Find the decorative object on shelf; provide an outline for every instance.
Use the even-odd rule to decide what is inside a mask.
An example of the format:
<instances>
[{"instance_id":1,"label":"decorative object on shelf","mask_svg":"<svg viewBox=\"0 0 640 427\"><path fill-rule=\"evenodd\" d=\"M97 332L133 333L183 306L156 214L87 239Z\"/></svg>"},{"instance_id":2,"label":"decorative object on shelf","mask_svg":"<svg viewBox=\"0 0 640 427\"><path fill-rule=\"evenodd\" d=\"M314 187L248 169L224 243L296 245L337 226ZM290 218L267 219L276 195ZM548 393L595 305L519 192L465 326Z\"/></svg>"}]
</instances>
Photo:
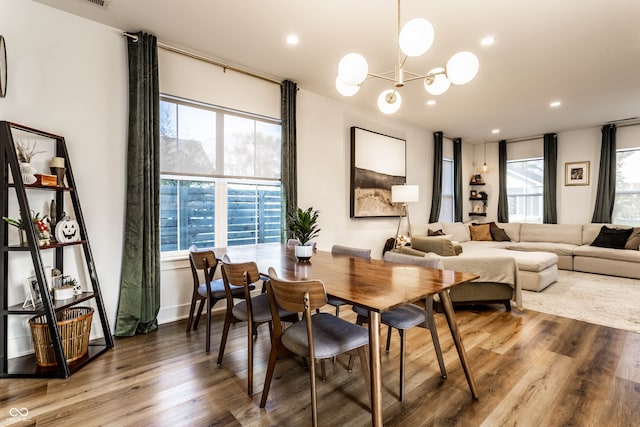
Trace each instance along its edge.
<instances>
[{"instance_id":1,"label":"decorative object on shelf","mask_svg":"<svg viewBox=\"0 0 640 427\"><path fill-rule=\"evenodd\" d=\"M49 223L51 228L55 230L55 228L57 221L57 215L56 202L53 198L50 204L49 215Z\"/></svg>"},{"instance_id":2,"label":"decorative object on shelf","mask_svg":"<svg viewBox=\"0 0 640 427\"><path fill-rule=\"evenodd\" d=\"M411 225L408 207L407 209L408 203L419 201L419 185L405 185L393 185L391 188L391 202L401 204L408 223L408 237L410 241L412 235L411 230ZM396 247L398 246L399 232L403 216L400 215L396 235Z\"/></svg>"},{"instance_id":3,"label":"decorative object on shelf","mask_svg":"<svg viewBox=\"0 0 640 427\"><path fill-rule=\"evenodd\" d=\"M5 98L7 91L7 87L8 69L7 62L6 45L5 38L0 34L0 98Z\"/></svg>"},{"instance_id":4,"label":"decorative object on shelf","mask_svg":"<svg viewBox=\"0 0 640 427\"><path fill-rule=\"evenodd\" d=\"M480 192L479 193L479 199L484 201L488 200L488 194L486 192L482 191Z\"/></svg>"},{"instance_id":5,"label":"decorative object on shelf","mask_svg":"<svg viewBox=\"0 0 640 427\"><path fill-rule=\"evenodd\" d=\"M55 229L55 236L56 240L60 243L65 243L76 242L80 240L79 227L77 221L72 219L68 216L64 216L61 220L57 222Z\"/></svg>"},{"instance_id":6,"label":"decorative object on shelf","mask_svg":"<svg viewBox=\"0 0 640 427\"><path fill-rule=\"evenodd\" d=\"M19 162L20 173L22 177L23 183L28 185L36 183L37 179L35 175L36 169L32 167L30 163Z\"/></svg>"},{"instance_id":7,"label":"decorative object on shelf","mask_svg":"<svg viewBox=\"0 0 640 427\"><path fill-rule=\"evenodd\" d=\"M36 213L33 217L33 222L36 227L38 232L39 246L46 246L50 245L51 241L51 237L49 228L47 224L47 220L48 216L46 215L40 219L40 214Z\"/></svg>"},{"instance_id":8,"label":"decorative object on shelf","mask_svg":"<svg viewBox=\"0 0 640 427\"><path fill-rule=\"evenodd\" d=\"M288 228L292 238L300 240L300 245L296 245L294 249L296 257L299 261L308 261L311 257L315 246L309 241L318 236L321 230L318 226L317 222L319 215L319 211L310 207L305 210L298 208L287 215L288 219Z\"/></svg>"},{"instance_id":9,"label":"decorative object on shelf","mask_svg":"<svg viewBox=\"0 0 640 427\"><path fill-rule=\"evenodd\" d=\"M471 190L470 193L470 198L474 199L478 199L478 194L476 190Z\"/></svg>"},{"instance_id":10,"label":"decorative object on shelf","mask_svg":"<svg viewBox=\"0 0 640 427\"><path fill-rule=\"evenodd\" d=\"M584 161L578 162L565 163L565 186L574 186L589 185L590 165L590 161Z\"/></svg>"},{"instance_id":11,"label":"decorative object on shelf","mask_svg":"<svg viewBox=\"0 0 640 427\"><path fill-rule=\"evenodd\" d=\"M482 177L480 174L474 174L476 175L472 175L470 182L471 185L479 185L484 184Z\"/></svg>"},{"instance_id":12,"label":"decorative object on shelf","mask_svg":"<svg viewBox=\"0 0 640 427\"><path fill-rule=\"evenodd\" d=\"M39 287L37 279L35 276L31 276L26 279L25 286L25 292L26 296L22 307L25 308L31 307L35 308L42 303L42 298Z\"/></svg>"},{"instance_id":13,"label":"decorative object on shelf","mask_svg":"<svg viewBox=\"0 0 640 427\"><path fill-rule=\"evenodd\" d=\"M45 153L45 151L36 151L36 141L28 142L22 141L18 141L16 145L16 149L18 157L18 161L22 163L31 163L32 158L37 154L41 153Z\"/></svg>"},{"instance_id":14,"label":"decorative object on shelf","mask_svg":"<svg viewBox=\"0 0 640 427\"><path fill-rule=\"evenodd\" d=\"M65 161L63 157L53 157L50 162L50 169L51 173L57 177L57 186L64 186L64 178L66 169L65 166Z\"/></svg>"},{"instance_id":15,"label":"decorative object on shelf","mask_svg":"<svg viewBox=\"0 0 640 427\"><path fill-rule=\"evenodd\" d=\"M433 68L425 74L417 74L404 69L408 57L416 57L420 56L429 50L433 42L434 36L434 29L430 22L423 18L415 18L410 20L401 28L400 21L400 0L398 0L397 13L398 39L398 62L395 66L394 70L379 74L369 73L367 60L359 53L349 53L342 58L338 66L338 75L336 79L336 87L339 93L345 96L351 96L358 92L361 84L369 77L382 79L394 83L393 88L383 91L378 98L378 107L384 114L393 114L401 107L401 97L398 91L407 82L424 79L424 89L432 95L439 95L447 91L451 84L460 85L468 83L475 77L479 69L479 61L475 54L465 51L457 53L450 58L445 67ZM400 50L404 55L403 59Z\"/></svg>"},{"instance_id":16,"label":"decorative object on shelf","mask_svg":"<svg viewBox=\"0 0 640 427\"><path fill-rule=\"evenodd\" d=\"M475 205L473 209L474 213L482 213L482 206L480 205Z\"/></svg>"},{"instance_id":17,"label":"decorative object on shelf","mask_svg":"<svg viewBox=\"0 0 640 427\"><path fill-rule=\"evenodd\" d=\"M39 185L46 186L56 186L58 185L57 178L55 175L43 174L35 174L36 182L34 183Z\"/></svg>"},{"instance_id":18,"label":"decorative object on shelf","mask_svg":"<svg viewBox=\"0 0 640 427\"><path fill-rule=\"evenodd\" d=\"M73 307L61 311L57 316L57 325L60 332L60 338L65 358L68 363L79 359L87 355L92 318L94 310L90 307ZM58 365L56 359L50 334L46 315L41 315L33 317L29 321L35 350L36 364L39 366L49 367Z\"/></svg>"},{"instance_id":19,"label":"decorative object on shelf","mask_svg":"<svg viewBox=\"0 0 640 427\"><path fill-rule=\"evenodd\" d=\"M57 301L64 300L72 298L75 294L74 290L74 286L68 285L66 285L59 288L54 288L54 299Z\"/></svg>"}]
</instances>

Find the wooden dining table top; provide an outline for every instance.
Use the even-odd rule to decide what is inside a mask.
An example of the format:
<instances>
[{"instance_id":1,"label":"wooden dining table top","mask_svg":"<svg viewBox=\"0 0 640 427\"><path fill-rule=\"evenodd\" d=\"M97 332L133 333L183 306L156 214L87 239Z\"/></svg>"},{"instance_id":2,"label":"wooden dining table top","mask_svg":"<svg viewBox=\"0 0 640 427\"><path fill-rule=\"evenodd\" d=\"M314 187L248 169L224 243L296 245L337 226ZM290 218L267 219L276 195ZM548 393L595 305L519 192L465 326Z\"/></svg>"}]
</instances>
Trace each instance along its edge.
<instances>
[{"instance_id":1,"label":"wooden dining table top","mask_svg":"<svg viewBox=\"0 0 640 427\"><path fill-rule=\"evenodd\" d=\"M319 250L315 252L309 261L303 262L297 260L293 249L279 243L237 246L222 248L214 248L215 256L220 259L227 253L232 262L255 261L261 274L267 274L269 267L273 267L280 277L289 280L305 280L318 279L324 283L327 294L344 301L377 312L383 312L407 303L416 301L441 292L462 283L479 278L474 274L435 269L406 264L392 263L374 259L365 259L343 255L334 255L329 252Z\"/></svg>"}]
</instances>

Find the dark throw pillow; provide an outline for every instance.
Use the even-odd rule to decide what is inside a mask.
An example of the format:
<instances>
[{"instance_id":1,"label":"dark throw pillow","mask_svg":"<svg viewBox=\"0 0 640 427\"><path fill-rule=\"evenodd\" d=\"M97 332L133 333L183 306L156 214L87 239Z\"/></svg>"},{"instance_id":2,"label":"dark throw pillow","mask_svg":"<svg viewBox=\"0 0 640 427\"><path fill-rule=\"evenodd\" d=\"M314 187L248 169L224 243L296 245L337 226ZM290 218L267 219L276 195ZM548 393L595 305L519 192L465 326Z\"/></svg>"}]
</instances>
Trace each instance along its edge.
<instances>
[{"instance_id":1,"label":"dark throw pillow","mask_svg":"<svg viewBox=\"0 0 640 427\"><path fill-rule=\"evenodd\" d=\"M629 237L633 231L633 229L619 229L609 228L605 226L602 226L601 230L597 237L591 244L591 246L604 247L602 248L624 249L626 243Z\"/></svg>"},{"instance_id":2,"label":"dark throw pillow","mask_svg":"<svg viewBox=\"0 0 640 427\"><path fill-rule=\"evenodd\" d=\"M500 228L496 225L497 226L491 226L490 228L490 232L493 239L495 241L501 242L506 241L511 241L511 240L508 235L504 229Z\"/></svg>"},{"instance_id":3,"label":"dark throw pillow","mask_svg":"<svg viewBox=\"0 0 640 427\"><path fill-rule=\"evenodd\" d=\"M446 234L441 229L437 230L435 230L427 229L427 235L430 236L442 236Z\"/></svg>"}]
</instances>

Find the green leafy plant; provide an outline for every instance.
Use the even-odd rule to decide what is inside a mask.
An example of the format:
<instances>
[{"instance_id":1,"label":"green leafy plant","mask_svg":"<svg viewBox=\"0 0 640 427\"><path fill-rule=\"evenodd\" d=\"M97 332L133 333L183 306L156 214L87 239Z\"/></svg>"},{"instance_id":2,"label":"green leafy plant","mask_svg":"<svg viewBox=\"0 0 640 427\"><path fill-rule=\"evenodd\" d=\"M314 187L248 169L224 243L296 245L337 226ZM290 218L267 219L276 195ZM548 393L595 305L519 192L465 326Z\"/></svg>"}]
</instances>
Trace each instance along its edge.
<instances>
[{"instance_id":1,"label":"green leafy plant","mask_svg":"<svg viewBox=\"0 0 640 427\"><path fill-rule=\"evenodd\" d=\"M318 236L321 230L318 226L317 222L319 215L319 211L312 208L314 207L310 207L305 210L298 208L294 211L292 211L287 215L288 229L292 236L292 238L296 238L304 245L312 239Z\"/></svg>"},{"instance_id":2,"label":"green leafy plant","mask_svg":"<svg viewBox=\"0 0 640 427\"><path fill-rule=\"evenodd\" d=\"M23 218L15 219L7 217L2 217L2 219L10 225L15 227L19 229L24 229L24 225L22 219ZM31 218L33 222L41 229L41 224L46 224L46 219L47 221L48 216L40 217L40 213L34 213L34 211L31 211Z\"/></svg>"}]
</instances>

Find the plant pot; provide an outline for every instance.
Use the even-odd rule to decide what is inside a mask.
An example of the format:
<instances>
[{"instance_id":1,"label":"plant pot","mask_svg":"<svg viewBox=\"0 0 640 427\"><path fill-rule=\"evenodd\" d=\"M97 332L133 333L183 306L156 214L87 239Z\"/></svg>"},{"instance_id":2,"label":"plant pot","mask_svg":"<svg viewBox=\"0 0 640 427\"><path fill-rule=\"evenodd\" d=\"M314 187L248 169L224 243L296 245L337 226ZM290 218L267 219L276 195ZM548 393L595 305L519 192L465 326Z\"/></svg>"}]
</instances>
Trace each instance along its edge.
<instances>
[{"instance_id":1,"label":"plant pot","mask_svg":"<svg viewBox=\"0 0 640 427\"><path fill-rule=\"evenodd\" d=\"M295 246L295 255L299 262L300 261L309 261L313 253L313 245L299 245Z\"/></svg>"},{"instance_id":2,"label":"plant pot","mask_svg":"<svg viewBox=\"0 0 640 427\"><path fill-rule=\"evenodd\" d=\"M32 167L30 163L21 163L23 162L19 163L20 173L21 171L22 179L24 184L29 185L35 183L37 180L35 176L36 169Z\"/></svg>"},{"instance_id":3,"label":"plant pot","mask_svg":"<svg viewBox=\"0 0 640 427\"><path fill-rule=\"evenodd\" d=\"M19 229L20 245L24 247L29 245L28 244L26 230L24 229Z\"/></svg>"}]
</instances>

